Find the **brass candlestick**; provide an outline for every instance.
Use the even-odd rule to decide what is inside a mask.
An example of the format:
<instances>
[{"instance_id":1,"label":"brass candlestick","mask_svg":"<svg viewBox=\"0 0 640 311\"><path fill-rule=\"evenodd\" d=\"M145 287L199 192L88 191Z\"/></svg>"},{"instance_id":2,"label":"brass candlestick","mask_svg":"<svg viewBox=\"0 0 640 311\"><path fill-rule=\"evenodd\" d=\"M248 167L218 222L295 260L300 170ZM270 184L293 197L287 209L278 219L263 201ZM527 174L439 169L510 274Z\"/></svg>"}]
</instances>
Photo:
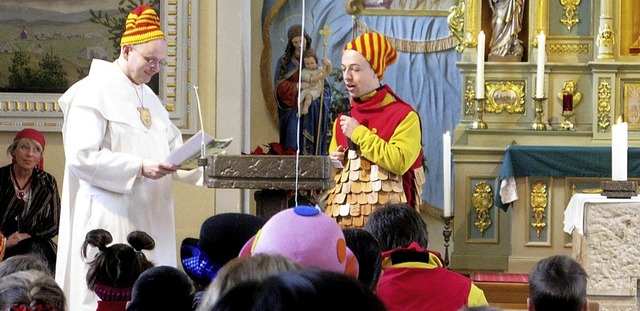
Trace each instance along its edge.
<instances>
[{"instance_id":1,"label":"brass candlestick","mask_svg":"<svg viewBox=\"0 0 640 311\"><path fill-rule=\"evenodd\" d=\"M441 216L444 221L444 228L443 232L444 242L445 251L444 258L445 263L444 261L445 268L448 268L450 262L449 259L449 253L448 249L450 244L449 243L452 232L450 225L454 217L455 216Z\"/></svg>"},{"instance_id":2,"label":"brass candlestick","mask_svg":"<svg viewBox=\"0 0 640 311\"><path fill-rule=\"evenodd\" d=\"M484 98L475 98L476 106L475 111L476 109L476 119L470 127L470 128L475 129L487 129L488 127L487 122L483 121L484 109L484 105L486 98L487 97L482 97Z\"/></svg>"},{"instance_id":3,"label":"brass candlestick","mask_svg":"<svg viewBox=\"0 0 640 311\"><path fill-rule=\"evenodd\" d=\"M544 111L542 104L543 102L547 100L547 98L545 97L539 98L533 97L533 99L535 103L535 121L532 125L532 129L535 130L546 130L547 128L546 124L542 121L542 119Z\"/></svg>"}]
</instances>

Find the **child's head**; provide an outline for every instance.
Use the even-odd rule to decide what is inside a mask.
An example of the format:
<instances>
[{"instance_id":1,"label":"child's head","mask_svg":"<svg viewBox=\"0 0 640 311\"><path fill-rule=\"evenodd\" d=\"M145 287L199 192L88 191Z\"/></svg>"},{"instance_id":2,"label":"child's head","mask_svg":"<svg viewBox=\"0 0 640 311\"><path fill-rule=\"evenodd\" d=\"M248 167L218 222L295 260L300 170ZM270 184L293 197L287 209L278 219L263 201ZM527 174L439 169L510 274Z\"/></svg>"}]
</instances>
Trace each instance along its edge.
<instances>
[{"instance_id":1,"label":"child's head","mask_svg":"<svg viewBox=\"0 0 640 311\"><path fill-rule=\"evenodd\" d=\"M149 269L141 274L134 284L132 294L131 300L126 310L131 311L156 310L190 310L193 302L193 286L188 276L183 272L173 267L167 266L158 266Z\"/></svg>"},{"instance_id":2,"label":"child's head","mask_svg":"<svg viewBox=\"0 0 640 311\"><path fill-rule=\"evenodd\" d=\"M308 69L316 69L317 67L317 61L318 63L317 56L315 50L310 48L310 49L305 50L303 54L303 68Z\"/></svg>"},{"instance_id":3,"label":"child's head","mask_svg":"<svg viewBox=\"0 0 640 311\"><path fill-rule=\"evenodd\" d=\"M107 231L103 229L95 229L87 233L85 240L82 246L82 254L85 259L87 256L87 247L90 245L98 248L98 252L94 259L88 263L90 267L86 278L88 287L95 292L104 301L124 300L120 295L125 294L130 295L130 290L136 280L142 272L154 266L141 251L144 250L152 250L155 246L155 242L147 233L140 231L133 231L127 237L127 241L130 245L119 243L108 246L113 240L111 234ZM117 289L122 289L127 292L123 292Z\"/></svg>"}]
</instances>

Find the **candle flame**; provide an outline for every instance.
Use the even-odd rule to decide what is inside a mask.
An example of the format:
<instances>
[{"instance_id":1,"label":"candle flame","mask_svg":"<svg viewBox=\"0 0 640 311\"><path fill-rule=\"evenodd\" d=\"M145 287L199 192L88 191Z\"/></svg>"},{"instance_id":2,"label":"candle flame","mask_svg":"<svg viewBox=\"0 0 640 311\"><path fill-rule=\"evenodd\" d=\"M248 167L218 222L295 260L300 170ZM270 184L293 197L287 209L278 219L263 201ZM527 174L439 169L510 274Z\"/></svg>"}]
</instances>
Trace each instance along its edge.
<instances>
[{"instance_id":1,"label":"candle flame","mask_svg":"<svg viewBox=\"0 0 640 311\"><path fill-rule=\"evenodd\" d=\"M620 123L624 122L624 117L621 113L620 117L619 115L616 121L616 124L620 124Z\"/></svg>"}]
</instances>

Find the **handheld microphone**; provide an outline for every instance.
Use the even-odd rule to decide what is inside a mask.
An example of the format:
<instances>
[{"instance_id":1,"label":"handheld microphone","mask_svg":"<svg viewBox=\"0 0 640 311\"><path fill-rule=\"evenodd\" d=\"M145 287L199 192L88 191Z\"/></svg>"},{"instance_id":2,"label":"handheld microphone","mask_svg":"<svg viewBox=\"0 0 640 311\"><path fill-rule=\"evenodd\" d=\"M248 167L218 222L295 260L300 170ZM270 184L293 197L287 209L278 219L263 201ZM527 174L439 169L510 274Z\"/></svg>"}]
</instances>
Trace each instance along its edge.
<instances>
[{"instance_id":1,"label":"handheld microphone","mask_svg":"<svg viewBox=\"0 0 640 311\"><path fill-rule=\"evenodd\" d=\"M350 109L351 111L351 106L350 101L348 97L345 97L340 100L340 107L343 115L350 116L351 116ZM357 145L351 141L351 139L347 137L348 145L348 149L351 150L357 150Z\"/></svg>"}]
</instances>

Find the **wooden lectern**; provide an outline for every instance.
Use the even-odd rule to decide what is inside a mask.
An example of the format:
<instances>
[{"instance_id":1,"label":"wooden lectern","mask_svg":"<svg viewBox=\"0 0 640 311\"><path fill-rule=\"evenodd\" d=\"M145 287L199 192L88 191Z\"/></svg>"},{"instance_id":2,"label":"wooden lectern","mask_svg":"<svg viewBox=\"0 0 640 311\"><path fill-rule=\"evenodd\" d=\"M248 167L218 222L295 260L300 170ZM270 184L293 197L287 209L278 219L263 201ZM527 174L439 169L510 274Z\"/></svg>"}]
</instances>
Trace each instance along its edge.
<instances>
[{"instance_id":1,"label":"wooden lectern","mask_svg":"<svg viewBox=\"0 0 640 311\"><path fill-rule=\"evenodd\" d=\"M333 186L333 175L331 162L328 156L301 156L297 157L292 155L216 155L208 157L208 164L205 171L205 186L212 188L261 189L253 195L256 202L256 215L267 219L280 210L289 208L285 190L295 190L297 185L299 190L326 190Z\"/></svg>"}]
</instances>

